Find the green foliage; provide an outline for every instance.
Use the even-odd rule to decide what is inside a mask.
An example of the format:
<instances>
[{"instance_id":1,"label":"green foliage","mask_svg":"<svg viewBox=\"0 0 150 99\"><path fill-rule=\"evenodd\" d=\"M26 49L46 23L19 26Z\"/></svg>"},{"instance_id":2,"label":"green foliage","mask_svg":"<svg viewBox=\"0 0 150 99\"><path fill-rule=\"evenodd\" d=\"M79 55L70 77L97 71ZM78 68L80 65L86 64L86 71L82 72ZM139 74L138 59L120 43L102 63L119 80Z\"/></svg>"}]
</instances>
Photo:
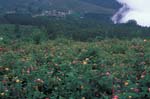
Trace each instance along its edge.
<instances>
[{"instance_id":1,"label":"green foliage","mask_svg":"<svg viewBox=\"0 0 150 99\"><path fill-rule=\"evenodd\" d=\"M149 40L136 39L130 40L106 39L101 41L95 42L76 42L72 40L63 39L63 38L51 41L50 40L46 41L44 40L40 43L34 43L26 41L22 41L10 44L12 45L3 43L0 49L0 98L3 99L23 99L27 98L32 99L110 99L116 95L122 99L150 99L150 84L150 78L149 74L150 70L149 66L150 62L149 60L150 56L149 48L150 44ZM35 34L38 35L43 35L41 34Z\"/></svg>"},{"instance_id":2,"label":"green foliage","mask_svg":"<svg viewBox=\"0 0 150 99\"><path fill-rule=\"evenodd\" d=\"M85 41L102 40L106 38L111 38L126 39L141 38L145 39L150 37L149 30L150 32L150 29L147 27L142 28L142 27L136 25L135 23L119 24L114 25L111 21L110 18L110 14L102 14L88 13L77 17L76 17L73 15L68 16L64 18L50 17L42 16L44 17L33 17L29 14L8 14L4 16L1 16L0 19L1 24L17 24L13 27L10 26L12 25L3 25L7 27L3 30L0 30L0 31L4 32L10 31L11 27L13 29L15 29L11 31L11 36L9 32L8 38L9 37L15 37L22 38L22 36L27 35L28 35L28 33L21 31L25 28L31 32L33 32L35 28L41 32L45 32L47 34L46 36L50 39L55 39L60 36L60 35L65 37L75 39L73 40ZM25 25L27 25L29 26L23 26ZM28 25L32 25L33 26L30 26Z\"/></svg>"}]
</instances>

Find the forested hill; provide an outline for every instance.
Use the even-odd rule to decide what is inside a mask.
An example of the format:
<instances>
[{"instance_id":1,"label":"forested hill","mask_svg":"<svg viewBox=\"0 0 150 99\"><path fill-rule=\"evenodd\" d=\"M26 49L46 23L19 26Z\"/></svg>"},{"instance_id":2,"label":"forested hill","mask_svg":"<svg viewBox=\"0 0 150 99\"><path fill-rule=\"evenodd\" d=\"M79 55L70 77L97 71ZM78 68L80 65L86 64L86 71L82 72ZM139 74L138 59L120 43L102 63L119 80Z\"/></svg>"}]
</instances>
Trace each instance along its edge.
<instances>
[{"instance_id":1,"label":"forested hill","mask_svg":"<svg viewBox=\"0 0 150 99\"><path fill-rule=\"evenodd\" d=\"M87 13L107 13L112 14L119 6L119 4L114 0L0 0L0 11L1 13L10 12L17 12L32 13L36 13L47 10L70 10L74 12Z\"/></svg>"},{"instance_id":2,"label":"forested hill","mask_svg":"<svg viewBox=\"0 0 150 99\"><path fill-rule=\"evenodd\" d=\"M82 1L94 4L101 6L106 8L117 9L120 7L120 4L115 1L117 0L82 0Z\"/></svg>"}]
</instances>

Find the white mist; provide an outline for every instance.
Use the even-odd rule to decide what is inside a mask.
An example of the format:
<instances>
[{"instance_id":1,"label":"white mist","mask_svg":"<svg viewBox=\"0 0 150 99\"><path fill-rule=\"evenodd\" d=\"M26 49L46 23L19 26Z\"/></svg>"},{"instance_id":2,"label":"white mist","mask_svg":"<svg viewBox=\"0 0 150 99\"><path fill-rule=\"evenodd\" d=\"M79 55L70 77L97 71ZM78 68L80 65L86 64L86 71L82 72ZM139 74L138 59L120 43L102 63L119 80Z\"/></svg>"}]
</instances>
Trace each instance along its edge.
<instances>
[{"instance_id":1,"label":"white mist","mask_svg":"<svg viewBox=\"0 0 150 99\"><path fill-rule=\"evenodd\" d=\"M123 5L122 9L121 7L120 9L112 18L113 22L116 23L126 23L131 20L135 20L136 21L138 25L143 26L150 27L150 0L118 0L116 1Z\"/></svg>"}]
</instances>

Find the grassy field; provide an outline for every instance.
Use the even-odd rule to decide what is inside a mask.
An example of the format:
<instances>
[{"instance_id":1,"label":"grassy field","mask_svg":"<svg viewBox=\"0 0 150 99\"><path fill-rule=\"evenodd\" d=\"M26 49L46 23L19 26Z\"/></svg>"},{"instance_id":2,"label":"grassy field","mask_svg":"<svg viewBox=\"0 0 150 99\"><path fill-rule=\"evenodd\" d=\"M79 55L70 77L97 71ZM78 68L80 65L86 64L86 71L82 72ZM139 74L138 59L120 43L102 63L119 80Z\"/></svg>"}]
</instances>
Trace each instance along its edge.
<instances>
[{"instance_id":1,"label":"grassy field","mask_svg":"<svg viewBox=\"0 0 150 99\"><path fill-rule=\"evenodd\" d=\"M3 42L4 38L1 38L0 43L0 98L3 99L150 99L150 63L150 40L136 39L129 40L107 39L101 41L89 42L80 42L71 40L63 39L50 40L42 42L39 44L17 41L11 41L11 43L7 43Z\"/></svg>"}]
</instances>

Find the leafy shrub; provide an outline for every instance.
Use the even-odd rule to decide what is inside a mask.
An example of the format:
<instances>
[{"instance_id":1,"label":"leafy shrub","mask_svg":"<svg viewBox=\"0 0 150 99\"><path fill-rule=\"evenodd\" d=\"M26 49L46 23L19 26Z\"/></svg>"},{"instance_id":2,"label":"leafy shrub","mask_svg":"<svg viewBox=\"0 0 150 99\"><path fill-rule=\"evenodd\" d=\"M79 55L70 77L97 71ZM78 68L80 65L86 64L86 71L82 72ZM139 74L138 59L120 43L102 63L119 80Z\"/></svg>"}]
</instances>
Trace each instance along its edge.
<instances>
[{"instance_id":1,"label":"leafy shrub","mask_svg":"<svg viewBox=\"0 0 150 99\"><path fill-rule=\"evenodd\" d=\"M121 40L103 40L99 42L77 42L71 41L64 39L59 40L42 42L38 44L29 42L20 42L12 43L11 45L3 44L0 51L0 98L3 99L41 99L110 99L114 97L118 97L122 99L150 99L149 91L150 93L150 80L149 73L150 75L149 60L149 41L145 42L141 40L136 39L131 41Z\"/></svg>"}]
</instances>

